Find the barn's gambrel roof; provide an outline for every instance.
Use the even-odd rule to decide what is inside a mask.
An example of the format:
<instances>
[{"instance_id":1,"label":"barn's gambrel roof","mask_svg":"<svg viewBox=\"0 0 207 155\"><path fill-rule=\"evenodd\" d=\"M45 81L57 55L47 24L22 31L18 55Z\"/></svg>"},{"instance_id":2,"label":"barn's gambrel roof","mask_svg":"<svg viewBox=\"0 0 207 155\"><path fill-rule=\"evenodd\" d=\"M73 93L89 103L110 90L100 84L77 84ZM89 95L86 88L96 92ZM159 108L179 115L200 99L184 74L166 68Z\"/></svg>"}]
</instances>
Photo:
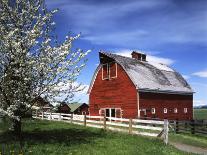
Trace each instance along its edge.
<instances>
[{"instance_id":1,"label":"barn's gambrel roof","mask_svg":"<svg viewBox=\"0 0 207 155\"><path fill-rule=\"evenodd\" d=\"M184 78L177 72L173 69L168 66L163 64L150 62L146 61L140 61L134 58L131 58L122 56L115 54L104 52L100 52L100 55L105 56L115 61L120 65L121 65L135 86L139 91L154 92L172 93L181 94L190 94L194 93L190 86ZM101 66L98 66L91 82L88 93L91 90L97 74Z\"/></svg>"}]
</instances>

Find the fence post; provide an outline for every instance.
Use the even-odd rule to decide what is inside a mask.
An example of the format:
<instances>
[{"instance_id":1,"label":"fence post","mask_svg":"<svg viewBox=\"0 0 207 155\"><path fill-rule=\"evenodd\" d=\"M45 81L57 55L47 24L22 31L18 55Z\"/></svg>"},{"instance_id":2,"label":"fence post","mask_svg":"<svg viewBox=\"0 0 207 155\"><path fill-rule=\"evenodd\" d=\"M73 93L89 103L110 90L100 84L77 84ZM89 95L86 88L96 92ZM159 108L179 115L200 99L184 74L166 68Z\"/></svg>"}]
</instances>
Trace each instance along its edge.
<instances>
[{"instance_id":1,"label":"fence post","mask_svg":"<svg viewBox=\"0 0 207 155\"><path fill-rule=\"evenodd\" d=\"M72 124L73 122L73 112L71 115L70 123Z\"/></svg>"},{"instance_id":2,"label":"fence post","mask_svg":"<svg viewBox=\"0 0 207 155\"><path fill-rule=\"evenodd\" d=\"M52 112L50 112L49 120L53 119L52 118Z\"/></svg>"},{"instance_id":3,"label":"fence post","mask_svg":"<svg viewBox=\"0 0 207 155\"><path fill-rule=\"evenodd\" d=\"M176 122L176 129L175 127L176 135L179 131L179 123L177 119Z\"/></svg>"},{"instance_id":4,"label":"fence post","mask_svg":"<svg viewBox=\"0 0 207 155\"><path fill-rule=\"evenodd\" d=\"M104 116L103 125L104 126L104 130L106 130L106 116Z\"/></svg>"},{"instance_id":5,"label":"fence post","mask_svg":"<svg viewBox=\"0 0 207 155\"><path fill-rule=\"evenodd\" d=\"M86 115L84 115L84 125L86 128Z\"/></svg>"},{"instance_id":6,"label":"fence post","mask_svg":"<svg viewBox=\"0 0 207 155\"><path fill-rule=\"evenodd\" d=\"M42 111L42 121L44 118L44 111Z\"/></svg>"},{"instance_id":7,"label":"fence post","mask_svg":"<svg viewBox=\"0 0 207 155\"><path fill-rule=\"evenodd\" d=\"M129 121L129 134L132 134L132 118L130 118Z\"/></svg>"},{"instance_id":8,"label":"fence post","mask_svg":"<svg viewBox=\"0 0 207 155\"><path fill-rule=\"evenodd\" d=\"M38 110L36 110L36 119L38 116Z\"/></svg>"},{"instance_id":9,"label":"fence post","mask_svg":"<svg viewBox=\"0 0 207 155\"><path fill-rule=\"evenodd\" d=\"M61 118L61 113L59 113L59 119L58 119L60 122Z\"/></svg>"},{"instance_id":10,"label":"fence post","mask_svg":"<svg viewBox=\"0 0 207 155\"><path fill-rule=\"evenodd\" d=\"M165 144L168 144L168 135L169 127L169 123L167 119L164 119L164 140Z\"/></svg>"},{"instance_id":11,"label":"fence post","mask_svg":"<svg viewBox=\"0 0 207 155\"><path fill-rule=\"evenodd\" d=\"M194 134L195 134L195 124L194 120L191 120L191 133Z\"/></svg>"}]
</instances>

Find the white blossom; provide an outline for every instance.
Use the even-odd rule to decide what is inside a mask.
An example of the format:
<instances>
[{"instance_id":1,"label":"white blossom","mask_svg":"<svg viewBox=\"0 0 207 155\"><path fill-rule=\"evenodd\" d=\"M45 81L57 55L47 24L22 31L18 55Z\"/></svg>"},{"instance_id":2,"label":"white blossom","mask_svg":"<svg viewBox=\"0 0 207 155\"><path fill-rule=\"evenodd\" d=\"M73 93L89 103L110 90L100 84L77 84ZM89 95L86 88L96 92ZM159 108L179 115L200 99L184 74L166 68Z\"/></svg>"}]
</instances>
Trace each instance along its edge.
<instances>
[{"instance_id":1,"label":"white blossom","mask_svg":"<svg viewBox=\"0 0 207 155\"><path fill-rule=\"evenodd\" d=\"M90 51L84 51L80 49L74 51L71 49L74 41L80 37L80 34L73 36L67 36L62 43L57 44L58 41L54 39L55 34L52 30L55 23L53 20L53 16L58 10L48 11L44 6L44 0L18 1L11 3L7 0L0 0L0 59L1 57L0 66L0 112L12 118L19 120L22 114L32 107L36 98L42 95L49 96L51 100L53 100L63 94L66 97L62 100L68 100L74 96L74 93L82 90L81 85L74 85L79 74L86 62L86 56Z\"/></svg>"}]
</instances>

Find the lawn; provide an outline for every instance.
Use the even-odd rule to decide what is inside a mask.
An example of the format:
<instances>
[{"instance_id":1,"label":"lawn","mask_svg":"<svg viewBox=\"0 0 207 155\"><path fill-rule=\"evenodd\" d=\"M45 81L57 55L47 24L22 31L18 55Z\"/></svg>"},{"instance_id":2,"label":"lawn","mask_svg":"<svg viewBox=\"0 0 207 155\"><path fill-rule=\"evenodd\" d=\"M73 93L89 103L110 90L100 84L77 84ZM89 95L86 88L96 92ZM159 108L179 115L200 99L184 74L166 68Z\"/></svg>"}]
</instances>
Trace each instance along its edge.
<instances>
[{"instance_id":1,"label":"lawn","mask_svg":"<svg viewBox=\"0 0 207 155\"><path fill-rule=\"evenodd\" d=\"M194 119L200 120L203 119L207 120L207 109L194 109Z\"/></svg>"},{"instance_id":2,"label":"lawn","mask_svg":"<svg viewBox=\"0 0 207 155\"><path fill-rule=\"evenodd\" d=\"M166 146L161 140L155 138L151 138L112 132L101 129L92 128L80 126L62 122L56 122L37 120L24 120L23 125L23 154L47 155L48 154L52 155L59 154L63 155L66 154L80 154L89 155L116 154L124 155L151 154L167 155L170 154L177 155L186 153L180 151L169 145ZM6 152L13 151L17 152L20 150L19 143L16 141L14 136L6 130L7 124L0 123L0 150Z\"/></svg>"}]
</instances>

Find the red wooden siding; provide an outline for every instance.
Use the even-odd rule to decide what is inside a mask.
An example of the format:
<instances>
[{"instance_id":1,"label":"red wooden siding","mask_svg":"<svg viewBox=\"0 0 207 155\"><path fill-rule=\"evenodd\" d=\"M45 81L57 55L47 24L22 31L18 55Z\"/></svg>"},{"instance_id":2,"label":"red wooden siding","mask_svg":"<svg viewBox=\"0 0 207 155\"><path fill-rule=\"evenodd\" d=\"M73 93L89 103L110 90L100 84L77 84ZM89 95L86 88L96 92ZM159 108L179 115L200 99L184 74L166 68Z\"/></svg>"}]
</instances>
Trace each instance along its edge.
<instances>
[{"instance_id":1,"label":"red wooden siding","mask_svg":"<svg viewBox=\"0 0 207 155\"><path fill-rule=\"evenodd\" d=\"M106 115L110 110L110 113L115 111L115 117L132 118L138 118L138 102L139 104L139 109L145 110L146 112L140 110L140 116L143 117L155 118L164 119L168 119L191 120L193 117L193 95L175 94L159 93L145 92L141 92L137 91L135 86L125 71L120 65L113 62L114 60L101 56L101 63L104 63L103 68L100 68L97 74L89 95L89 111L90 115ZM164 109L165 107L168 113L164 113ZM184 112L184 108L187 108L187 113ZM177 113L174 112L175 107L177 109Z\"/></svg>"},{"instance_id":2,"label":"red wooden siding","mask_svg":"<svg viewBox=\"0 0 207 155\"><path fill-rule=\"evenodd\" d=\"M82 104L84 105L81 105L78 109L74 111L74 114L84 115L84 114L88 115L89 113L89 106L86 104Z\"/></svg>"},{"instance_id":3,"label":"red wooden siding","mask_svg":"<svg viewBox=\"0 0 207 155\"><path fill-rule=\"evenodd\" d=\"M58 112L61 113L70 113L70 109L68 105L66 104L61 104L58 108Z\"/></svg>"},{"instance_id":4,"label":"red wooden siding","mask_svg":"<svg viewBox=\"0 0 207 155\"><path fill-rule=\"evenodd\" d=\"M185 95L173 94L153 93L145 92L141 92L139 93L140 99L139 101L140 105L140 109L146 109L146 117L158 118L163 119L168 118L166 119L171 119L176 120L174 119L185 120L191 120L193 117L193 96L191 95ZM151 108L155 108L155 114L152 114L151 110L153 109ZM144 113L142 110L141 115L141 117L144 117ZM167 113L164 113L164 108L167 108ZM187 113L184 113L184 108L187 108ZM177 108L177 113L174 113L174 109Z\"/></svg>"},{"instance_id":5,"label":"red wooden siding","mask_svg":"<svg viewBox=\"0 0 207 155\"><path fill-rule=\"evenodd\" d=\"M110 71L112 72L112 75L114 75L117 67L117 74L117 78L111 78L106 80L102 80L102 70L101 68L98 72L92 88L89 97L89 109L90 115L100 115L99 110L102 108L121 108L122 112L121 111L117 111L117 115L123 114L122 117L127 118L133 117L133 118L137 116L137 93L136 88L120 65L117 64L117 66L113 63L109 66L111 67Z\"/></svg>"}]
</instances>

